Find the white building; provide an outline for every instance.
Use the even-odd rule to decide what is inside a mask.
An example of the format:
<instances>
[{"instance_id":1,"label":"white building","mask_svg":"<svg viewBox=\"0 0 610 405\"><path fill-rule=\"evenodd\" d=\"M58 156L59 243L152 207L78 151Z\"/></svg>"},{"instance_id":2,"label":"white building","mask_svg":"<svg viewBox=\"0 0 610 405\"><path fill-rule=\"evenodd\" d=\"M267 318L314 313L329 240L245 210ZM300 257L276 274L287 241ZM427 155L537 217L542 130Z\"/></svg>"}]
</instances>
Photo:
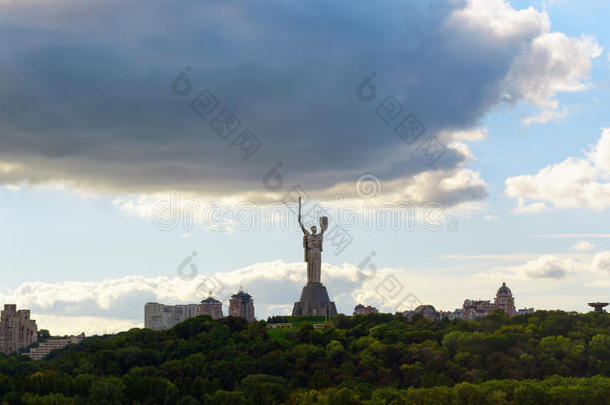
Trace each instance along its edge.
<instances>
[{"instance_id":1,"label":"white building","mask_svg":"<svg viewBox=\"0 0 610 405\"><path fill-rule=\"evenodd\" d=\"M168 305L156 303L147 303L145 306L145 327L154 330L162 330L169 329L181 322L189 318L195 317L200 314L200 304L172 305Z\"/></svg>"},{"instance_id":2,"label":"white building","mask_svg":"<svg viewBox=\"0 0 610 405\"><path fill-rule=\"evenodd\" d=\"M522 308L517 311L516 315L523 315L530 314L535 312L535 309L533 308Z\"/></svg>"},{"instance_id":3,"label":"white building","mask_svg":"<svg viewBox=\"0 0 610 405\"><path fill-rule=\"evenodd\" d=\"M85 337L84 333L77 336L70 336L63 338L52 338L44 342L40 343L38 347L31 348L29 352L24 354L28 356L33 360L40 360L45 357L53 351L63 348L71 344L77 344L81 342Z\"/></svg>"}]
</instances>

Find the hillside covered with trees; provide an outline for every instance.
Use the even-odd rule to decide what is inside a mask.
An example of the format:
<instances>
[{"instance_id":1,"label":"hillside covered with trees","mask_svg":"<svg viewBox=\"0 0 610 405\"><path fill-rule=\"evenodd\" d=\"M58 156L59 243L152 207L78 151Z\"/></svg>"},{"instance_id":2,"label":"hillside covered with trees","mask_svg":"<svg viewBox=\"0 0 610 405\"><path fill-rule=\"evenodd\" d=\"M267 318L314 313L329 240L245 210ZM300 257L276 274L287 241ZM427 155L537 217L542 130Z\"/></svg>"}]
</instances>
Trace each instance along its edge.
<instances>
[{"instance_id":1,"label":"hillside covered with trees","mask_svg":"<svg viewBox=\"0 0 610 405\"><path fill-rule=\"evenodd\" d=\"M539 311L533 314L511 318L495 313L479 321L429 321L417 316L409 320L400 315L379 314L351 317L340 315L322 329L315 329L307 322L294 331L273 332L267 329L264 321L247 323L239 317L214 321L207 317L192 318L168 331L137 329L115 335L88 338L80 344L51 354L50 358L35 362L21 356L0 356L0 396L2 404L166 404L170 405L281 404L610 404L610 315L595 313L584 314Z\"/></svg>"}]
</instances>

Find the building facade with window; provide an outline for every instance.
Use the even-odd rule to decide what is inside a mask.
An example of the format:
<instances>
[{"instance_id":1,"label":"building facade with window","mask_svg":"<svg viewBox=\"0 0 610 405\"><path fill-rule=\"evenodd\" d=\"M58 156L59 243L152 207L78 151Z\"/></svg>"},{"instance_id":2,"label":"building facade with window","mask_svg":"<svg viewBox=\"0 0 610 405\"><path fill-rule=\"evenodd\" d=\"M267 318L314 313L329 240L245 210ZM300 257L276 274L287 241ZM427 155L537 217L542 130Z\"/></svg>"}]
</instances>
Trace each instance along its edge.
<instances>
[{"instance_id":1,"label":"building facade with window","mask_svg":"<svg viewBox=\"0 0 610 405\"><path fill-rule=\"evenodd\" d=\"M199 315L208 315L212 317L212 319L219 319L223 317L222 307L222 303L210 296L206 299L200 302L200 310Z\"/></svg>"},{"instance_id":2,"label":"building facade with window","mask_svg":"<svg viewBox=\"0 0 610 405\"><path fill-rule=\"evenodd\" d=\"M85 338L84 333L77 336L71 336L60 338L51 338L44 342L40 343L38 347L32 348L31 347L30 352L25 354L33 360L40 360L48 355L55 350L61 349L71 344L78 344Z\"/></svg>"},{"instance_id":3,"label":"building facade with window","mask_svg":"<svg viewBox=\"0 0 610 405\"><path fill-rule=\"evenodd\" d=\"M232 295L230 300L229 315L235 317L241 317L245 318L249 323L256 320L255 316L253 300L251 295L247 293L240 289L238 293Z\"/></svg>"},{"instance_id":4,"label":"building facade with window","mask_svg":"<svg viewBox=\"0 0 610 405\"><path fill-rule=\"evenodd\" d=\"M465 299L462 310L462 318L465 320L472 320L481 318L490 314L497 310L501 310L509 316L511 317L517 315L517 311L515 305L514 298L510 289L504 281L498 290L493 303L489 300L475 300Z\"/></svg>"},{"instance_id":5,"label":"building facade with window","mask_svg":"<svg viewBox=\"0 0 610 405\"><path fill-rule=\"evenodd\" d=\"M184 321L189 318L195 317L200 314L200 304L168 305L157 303L147 303L145 306L145 327L154 330L164 330L169 329L179 323Z\"/></svg>"},{"instance_id":6,"label":"building facade with window","mask_svg":"<svg viewBox=\"0 0 610 405\"><path fill-rule=\"evenodd\" d=\"M35 320L30 319L30 310L17 310L16 304L6 304L0 315L0 352L7 354L11 354L29 346L38 341L37 333L38 331Z\"/></svg>"},{"instance_id":7,"label":"building facade with window","mask_svg":"<svg viewBox=\"0 0 610 405\"><path fill-rule=\"evenodd\" d=\"M364 315L372 313L378 313L378 309L372 306L365 306L361 304L358 304L354 309L353 315Z\"/></svg>"}]
</instances>

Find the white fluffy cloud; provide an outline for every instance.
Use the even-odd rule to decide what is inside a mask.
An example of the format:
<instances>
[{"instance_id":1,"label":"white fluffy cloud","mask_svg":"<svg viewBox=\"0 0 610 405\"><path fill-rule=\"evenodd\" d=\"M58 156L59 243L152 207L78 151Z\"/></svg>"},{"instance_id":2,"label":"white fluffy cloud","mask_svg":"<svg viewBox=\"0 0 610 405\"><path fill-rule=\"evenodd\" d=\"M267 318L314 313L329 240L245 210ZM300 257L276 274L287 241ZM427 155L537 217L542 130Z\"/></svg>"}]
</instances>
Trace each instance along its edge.
<instances>
[{"instance_id":1,"label":"white fluffy cloud","mask_svg":"<svg viewBox=\"0 0 610 405\"><path fill-rule=\"evenodd\" d=\"M610 128L602 128L602 135L596 146L592 148L591 152L587 154L588 157L595 166L604 172L604 176L606 179L610 179Z\"/></svg>"},{"instance_id":2,"label":"white fluffy cloud","mask_svg":"<svg viewBox=\"0 0 610 405\"><path fill-rule=\"evenodd\" d=\"M521 99L543 108L540 113L532 117L525 118L524 122L528 124L534 122L544 122L561 118L566 114L568 110L558 110L559 104L554 95L563 92L572 92L584 90L591 86L585 81L592 66L592 59L599 57L604 49L592 38L587 36L571 38L562 33L556 32L547 32L535 39L531 44L528 50L515 61L508 76L508 97Z\"/></svg>"},{"instance_id":3,"label":"white fluffy cloud","mask_svg":"<svg viewBox=\"0 0 610 405\"><path fill-rule=\"evenodd\" d=\"M610 251L604 251L596 254L585 253L563 254L552 254L542 255L529 259L525 263L515 266L507 266L499 267L491 274L497 277L503 276L521 280L544 279L558 280L569 279L572 283L577 279L587 280L589 286L605 284L605 279L610 272ZM586 241L581 241L572 248L581 251L590 250L596 246Z\"/></svg>"},{"instance_id":4,"label":"white fluffy cloud","mask_svg":"<svg viewBox=\"0 0 610 405\"><path fill-rule=\"evenodd\" d=\"M468 29L481 34L496 41L520 43L523 49L513 61L505 78L502 97L508 102L525 101L542 109L533 116L524 118L525 124L546 122L564 117L569 110L561 107L555 97L559 93L581 91L590 87L588 80L593 60L602 54L603 48L591 36L570 37L560 32L552 32L548 13L531 8L516 10L505 0L469 0L463 9L454 12L451 23L462 24ZM526 38L532 41L522 41Z\"/></svg>"},{"instance_id":5,"label":"white fluffy cloud","mask_svg":"<svg viewBox=\"0 0 610 405\"><path fill-rule=\"evenodd\" d=\"M551 206L556 209L564 209L583 208L596 211L604 210L610 207L610 128L603 128L601 137L596 145L583 157L569 157L562 162L545 167L535 174L510 177L506 180L505 194L509 197L518 198L518 206L515 213L526 213L539 212ZM531 204L526 204L526 200L532 200Z\"/></svg>"},{"instance_id":6,"label":"white fluffy cloud","mask_svg":"<svg viewBox=\"0 0 610 405\"><path fill-rule=\"evenodd\" d=\"M518 200L518 206L512 210L513 213L518 215L521 214L530 214L542 212L548 210L546 204L540 202L536 203L527 204L524 198L520 197Z\"/></svg>"},{"instance_id":7,"label":"white fluffy cloud","mask_svg":"<svg viewBox=\"0 0 610 405\"><path fill-rule=\"evenodd\" d=\"M453 141L467 141L471 142L478 141L485 139L488 135L488 130L485 128L476 127L467 129L455 131L444 131L439 134L439 137L444 140Z\"/></svg>"},{"instance_id":8,"label":"white fluffy cloud","mask_svg":"<svg viewBox=\"0 0 610 405\"><path fill-rule=\"evenodd\" d=\"M537 278L560 279L564 278L570 272L574 271L575 267L574 261L570 258L567 258L550 255L545 255L537 259L528 262L522 266L520 270L527 276L531 278Z\"/></svg>"},{"instance_id":9,"label":"white fluffy cloud","mask_svg":"<svg viewBox=\"0 0 610 405\"><path fill-rule=\"evenodd\" d=\"M594 250L596 246L596 245L588 241L583 240L578 242L572 246L573 251L574 250L581 251L587 251Z\"/></svg>"},{"instance_id":10,"label":"white fluffy cloud","mask_svg":"<svg viewBox=\"0 0 610 405\"><path fill-rule=\"evenodd\" d=\"M592 270L606 276L610 275L610 251L607 251L596 254L592 262Z\"/></svg>"},{"instance_id":11,"label":"white fluffy cloud","mask_svg":"<svg viewBox=\"0 0 610 405\"><path fill-rule=\"evenodd\" d=\"M501 0L469 0L463 9L454 12L453 17L453 22L457 24L465 24L468 29L480 30L498 38L518 38L542 34L550 29L550 23L548 15L531 7L526 9L518 10L514 9L507 1Z\"/></svg>"}]
</instances>

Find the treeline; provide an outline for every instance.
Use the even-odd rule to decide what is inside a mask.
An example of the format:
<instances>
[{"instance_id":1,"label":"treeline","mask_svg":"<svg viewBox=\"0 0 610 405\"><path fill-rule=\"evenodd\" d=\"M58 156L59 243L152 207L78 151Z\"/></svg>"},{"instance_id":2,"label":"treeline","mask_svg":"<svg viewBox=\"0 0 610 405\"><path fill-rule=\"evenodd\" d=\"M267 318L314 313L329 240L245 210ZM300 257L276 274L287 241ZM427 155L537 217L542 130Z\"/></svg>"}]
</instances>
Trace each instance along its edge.
<instances>
[{"instance_id":1,"label":"treeline","mask_svg":"<svg viewBox=\"0 0 610 405\"><path fill-rule=\"evenodd\" d=\"M208 317L192 318L167 331L136 329L115 335L87 338L79 345L52 353L50 358L36 362L22 356L0 356L0 396L2 404L166 404L170 405L245 404L506 404L610 404L610 316L606 314L583 314L539 311L533 314L509 318L498 312L478 321L467 322L459 320L430 322L417 315L410 320L400 315L379 314L351 317L339 315L325 329L314 329L311 324L277 335L266 329L264 321L247 324L243 319L230 317L215 321Z\"/></svg>"},{"instance_id":2,"label":"treeline","mask_svg":"<svg viewBox=\"0 0 610 405\"><path fill-rule=\"evenodd\" d=\"M322 404L327 405L340 404L371 405L382 404L453 405L457 404L480 405L511 405L515 404L524 405L597 405L610 403L610 378L599 376L588 378L575 378L554 376L541 380L493 380L477 384L465 382L459 383L451 387L443 386L428 388L420 388L398 389L391 387L374 389L369 400L363 399L353 390L347 388L337 389L331 388L321 392L315 390L295 392L290 398L290 403L299 405L314 404Z\"/></svg>"}]
</instances>

